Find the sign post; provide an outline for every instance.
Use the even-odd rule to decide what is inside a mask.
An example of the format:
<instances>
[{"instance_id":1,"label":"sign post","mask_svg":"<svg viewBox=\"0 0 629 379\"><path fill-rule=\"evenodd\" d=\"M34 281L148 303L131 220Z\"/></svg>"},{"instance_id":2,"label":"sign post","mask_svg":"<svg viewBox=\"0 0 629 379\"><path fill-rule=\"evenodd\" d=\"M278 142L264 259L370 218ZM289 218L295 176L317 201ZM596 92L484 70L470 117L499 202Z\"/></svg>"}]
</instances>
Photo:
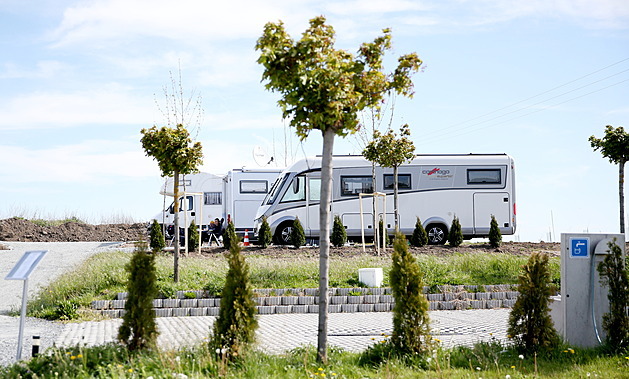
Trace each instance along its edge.
<instances>
[{"instance_id":1,"label":"sign post","mask_svg":"<svg viewBox=\"0 0 629 379\"><path fill-rule=\"evenodd\" d=\"M21 313L19 326L18 343L16 361L19 361L21 358L23 339L24 324L26 315L26 310L28 290L28 279L30 275L35 268L48 251L46 250L41 250L37 251L27 251L21 258L10 272L5 278L5 280L24 280L23 289Z\"/></svg>"}]
</instances>

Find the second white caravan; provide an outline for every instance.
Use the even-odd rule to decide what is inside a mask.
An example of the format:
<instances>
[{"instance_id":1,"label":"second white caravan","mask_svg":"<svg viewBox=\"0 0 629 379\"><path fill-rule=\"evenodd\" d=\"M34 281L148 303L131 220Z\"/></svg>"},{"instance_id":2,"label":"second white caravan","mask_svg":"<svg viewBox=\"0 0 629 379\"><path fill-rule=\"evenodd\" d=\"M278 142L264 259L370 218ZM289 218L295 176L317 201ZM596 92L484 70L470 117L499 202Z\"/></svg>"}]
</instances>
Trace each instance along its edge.
<instances>
[{"instance_id":1,"label":"second white caravan","mask_svg":"<svg viewBox=\"0 0 629 379\"><path fill-rule=\"evenodd\" d=\"M453 218L458 216L465 238L486 237L489 232L491 216L495 217L503 235L515 234L516 227L516 214L514 160L508 154L462 154L458 155L418 155L409 163L398 168L398 178L400 231L409 237L414 229L416 218L420 218L432 244L445 244ZM386 212L378 211L378 219L382 219L391 233L394 226L393 197L393 169L376 166L376 184L372 183L372 164L361 156L334 156L333 160L331 217L340 216L349 238L360 238L363 227L366 236L373 235L372 197L362 197L362 228L359 194L378 192L386 194ZM287 244L294 220L298 217L308 238L316 239L319 235L319 206L321 179L321 157L300 159L279 176L257 212L255 225L257 230L263 216L267 216L276 244Z\"/></svg>"}]
</instances>

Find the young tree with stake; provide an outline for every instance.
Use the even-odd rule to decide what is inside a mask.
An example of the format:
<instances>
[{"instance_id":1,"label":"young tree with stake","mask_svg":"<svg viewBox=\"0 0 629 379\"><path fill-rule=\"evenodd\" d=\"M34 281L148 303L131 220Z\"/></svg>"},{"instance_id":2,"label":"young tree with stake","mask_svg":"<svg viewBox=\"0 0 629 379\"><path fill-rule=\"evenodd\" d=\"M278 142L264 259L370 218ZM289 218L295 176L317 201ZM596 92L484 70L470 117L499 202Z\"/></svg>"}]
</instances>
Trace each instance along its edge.
<instances>
[{"instance_id":1,"label":"young tree with stake","mask_svg":"<svg viewBox=\"0 0 629 379\"><path fill-rule=\"evenodd\" d=\"M373 90L368 73L371 67L382 64L384 53L389 48L360 50L357 57L346 51L334 48L335 34L333 27L326 24L326 17L320 16L310 20L310 25L298 41L293 40L286 31L282 22L266 24L262 35L257 41L256 49L261 52L257 62L264 67L263 78L266 88L280 93L282 97L278 102L284 117L290 119L290 125L296 128L297 135L303 140L314 130L320 130L323 136L323 146L321 170L321 196L319 216L320 228L320 261L318 347L318 360L327 362L327 328L330 233L330 213L332 161L334 137L338 135L343 137L356 131L359 127L357 115L361 110L380 101L384 93L370 94ZM409 96L414 92L410 76L422 63L416 54L409 54L398 58L398 67L392 75L391 90ZM389 35L390 31L385 29L384 34Z\"/></svg>"}]
</instances>

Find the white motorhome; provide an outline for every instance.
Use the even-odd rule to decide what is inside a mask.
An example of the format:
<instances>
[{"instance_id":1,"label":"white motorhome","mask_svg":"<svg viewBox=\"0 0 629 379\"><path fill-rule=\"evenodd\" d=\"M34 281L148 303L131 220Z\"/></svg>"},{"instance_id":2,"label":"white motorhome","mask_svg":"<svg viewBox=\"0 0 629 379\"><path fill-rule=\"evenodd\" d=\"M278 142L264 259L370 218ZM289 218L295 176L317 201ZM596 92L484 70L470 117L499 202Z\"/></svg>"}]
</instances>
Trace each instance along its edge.
<instances>
[{"instance_id":1,"label":"white motorhome","mask_svg":"<svg viewBox=\"0 0 629 379\"><path fill-rule=\"evenodd\" d=\"M192 220L204 230L208 228L211 221L217 219L225 221L230 220L234 223L237 233L243 234L245 230L253 231L253 225L256 212L262 201L269 191L271 184L275 181L282 169L249 169L244 168L231 170L225 176L220 176L209 173L200 173L181 176L180 180L179 219L182 227L190 224ZM154 217L160 224L171 226L174 221L174 202ZM164 186L160 189L160 194L170 197L174 197L173 188L173 177L165 179Z\"/></svg>"},{"instance_id":2,"label":"white motorhome","mask_svg":"<svg viewBox=\"0 0 629 379\"><path fill-rule=\"evenodd\" d=\"M400 231L409 237L415 228L416 216L420 218L429 236L429 244L444 244L454 216L459 218L465 238L485 237L489 234L491 215L495 216L503 235L515 234L516 227L516 216L514 160L506 154L463 154L457 155L418 155L409 163L398 168L398 179ZM377 214L389 230L394 227L393 194L393 168L376 167L376 182L374 187L371 163L361 156L334 156L333 160L331 217L339 215L346 229L348 237L359 238L363 229L366 236L373 235L373 199L368 196L359 200L359 193L385 193L385 201L378 199L376 204L381 204ZM308 238L319 238L319 205L321 177L321 156L299 160L284 171L278 178L256 214L256 232L263 216L267 217L276 243L287 244L294 219L298 217ZM387 212L381 211L384 204ZM362 225L360 200L362 203Z\"/></svg>"}]
</instances>

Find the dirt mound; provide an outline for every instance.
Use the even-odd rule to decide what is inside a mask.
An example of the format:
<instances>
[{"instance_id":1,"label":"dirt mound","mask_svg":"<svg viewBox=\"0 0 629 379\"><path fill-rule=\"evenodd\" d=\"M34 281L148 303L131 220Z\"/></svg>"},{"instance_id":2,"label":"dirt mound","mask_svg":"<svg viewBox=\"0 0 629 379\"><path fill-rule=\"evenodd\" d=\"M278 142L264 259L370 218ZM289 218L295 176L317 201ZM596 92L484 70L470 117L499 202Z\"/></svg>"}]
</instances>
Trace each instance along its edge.
<instances>
[{"instance_id":1,"label":"dirt mound","mask_svg":"<svg viewBox=\"0 0 629 379\"><path fill-rule=\"evenodd\" d=\"M11 219L0 220L0 241L48 242L115 242L136 241L141 237L146 240L147 236L147 225L143 223L127 224L107 224L93 225L80 222L71 221L58 225L46 225L19 218L9 218Z\"/></svg>"}]
</instances>

